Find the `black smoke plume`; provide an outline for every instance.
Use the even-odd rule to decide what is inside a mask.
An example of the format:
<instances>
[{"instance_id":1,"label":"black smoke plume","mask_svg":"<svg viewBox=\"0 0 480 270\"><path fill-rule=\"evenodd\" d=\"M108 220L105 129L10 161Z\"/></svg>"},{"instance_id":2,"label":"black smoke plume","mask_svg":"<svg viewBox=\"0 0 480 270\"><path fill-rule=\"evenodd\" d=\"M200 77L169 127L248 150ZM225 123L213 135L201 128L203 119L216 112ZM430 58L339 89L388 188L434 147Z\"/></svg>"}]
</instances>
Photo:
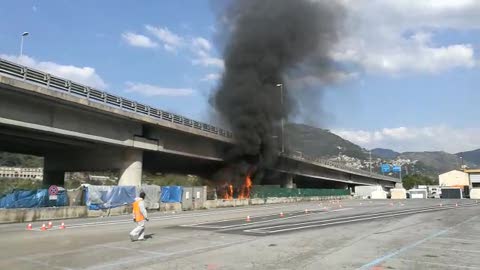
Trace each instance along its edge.
<instances>
[{"instance_id":1,"label":"black smoke plume","mask_svg":"<svg viewBox=\"0 0 480 270\"><path fill-rule=\"evenodd\" d=\"M297 70L300 65L311 56L317 59L327 59L337 32L339 6L331 3L332 1L294 0L239 0L230 2L219 16L220 28L224 32L220 34L226 38L224 52L225 71L218 88L214 93L212 101L216 109L230 126L238 143L229 154L230 162L240 164L248 163L258 169L273 166L280 149L280 123L282 118L288 119L293 109L296 92L287 86L285 75L292 70ZM280 88L278 84L283 84L283 103Z\"/></svg>"}]
</instances>

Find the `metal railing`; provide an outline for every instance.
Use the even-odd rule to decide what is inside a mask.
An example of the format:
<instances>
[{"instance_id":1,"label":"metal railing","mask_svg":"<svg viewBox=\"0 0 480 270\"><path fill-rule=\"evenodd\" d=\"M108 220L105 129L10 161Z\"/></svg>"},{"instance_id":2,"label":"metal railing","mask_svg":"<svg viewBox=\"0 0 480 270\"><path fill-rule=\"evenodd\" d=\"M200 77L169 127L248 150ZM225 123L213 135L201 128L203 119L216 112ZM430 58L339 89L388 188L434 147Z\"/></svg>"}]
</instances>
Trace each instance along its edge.
<instances>
[{"instance_id":1,"label":"metal railing","mask_svg":"<svg viewBox=\"0 0 480 270\"><path fill-rule=\"evenodd\" d=\"M55 90L72 94L96 102L127 111L133 112L148 116L160 120L170 122L192 128L200 130L227 138L233 138L232 132L224 129L215 127L211 125L193 120L180 115L171 113L112 94L62 78L40 71L23 66L6 60L0 59L0 72L27 81L42 85Z\"/></svg>"},{"instance_id":2,"label":"metal railing","mask_svg":"<svg viewBox=\"0 0 480 270\"><path fill-rule=\"evenodd\" d=\"M126 111L133 112L151 117L157 120L165 121L200 130L227 138L233 138L232 132L221 128L187 118L183 116L171 113L143 104L84 85L40 71L5 60L0 58L0 72L7 75L45 86L48 88L63 92L69 93L78 97L82 97L88 100L100 103ZM298 158L321 165L333 167L365 176L378 178L390 181L395 179L377 174L371 174L368 172L339 164L326 160L318 158L297 155L288 153L281 154L293 158Z\"/></svg>"},{"instance_id":3,"label":"metal railing","mask_svg":"<svg viewBox=\"0 0 480 270\"><path fill-rule=\"evenodd\" d=\"M359 169L351 167L346 166L346 165L335 162L325 159L314 157L309 156L302 154L287 152L280 155L284 155L283 156L296 159L300 159L312 163L327 167L331 167L335 168L359 175L388 181L392 181L399 182L400 180L396 178L382 175L381 174L373 173Z\"/></svg>"}]
</instances>

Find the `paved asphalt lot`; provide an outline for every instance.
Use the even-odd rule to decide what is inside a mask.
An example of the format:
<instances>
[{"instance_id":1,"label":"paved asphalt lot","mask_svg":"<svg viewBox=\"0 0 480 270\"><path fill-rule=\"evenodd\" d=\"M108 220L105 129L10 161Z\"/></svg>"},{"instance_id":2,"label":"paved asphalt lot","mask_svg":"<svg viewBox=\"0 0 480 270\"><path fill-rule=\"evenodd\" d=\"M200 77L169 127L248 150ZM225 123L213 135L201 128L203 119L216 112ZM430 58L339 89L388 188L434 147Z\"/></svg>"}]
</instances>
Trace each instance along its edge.
<instances>
[{"instance_id":1,"label":"paved asphalt lot","mask_svg":"<svg viewBox=\"0 0 480 270\"><path fill-rule=\"evenodd\" d=\"M59 221L54 222L54 228L47 231L38 230L42 223L33 223L34 231L25 230L25 224L0 225L0 269L205 269L209 270L224 269L480 269L480 205L473 200L349 200L337 202L317 202L206 210L177 213L152 213L147 229L148 240L141 242L130 242L128 234L134 225L129 216L89 219L67 220L65 230L58 229ZM245 220L250 215L250 222Z\"/></svg>"}]
</instances>

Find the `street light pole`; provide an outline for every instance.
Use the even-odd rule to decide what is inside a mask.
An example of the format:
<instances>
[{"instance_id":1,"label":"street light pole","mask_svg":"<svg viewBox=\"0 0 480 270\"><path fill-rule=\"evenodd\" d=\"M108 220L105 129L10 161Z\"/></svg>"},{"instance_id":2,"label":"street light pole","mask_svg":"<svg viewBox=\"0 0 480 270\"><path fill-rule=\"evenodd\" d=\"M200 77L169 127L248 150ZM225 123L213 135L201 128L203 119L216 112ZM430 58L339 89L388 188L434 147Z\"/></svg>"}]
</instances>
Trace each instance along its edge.
<instances>
[{"instance_id":1,"label":"street light pole","mask_svg":"<svg viewBox=\"0 0 480 270\"><path fill-rule=\"evenodd\" d=\"M23 56L23 49L24 37L28 36L30 34L27 32L23 32L21 36L20 52L20 57Z\"/></svg>"},{"instance_id":2,"label":"street light pole","mask_svg":"<svg viewBox=\"0 0 480 270\"><path fill-rule=\"evenodd\" d=\"M372 172L372 161L371 150L369 150L369 167L370 175Z\"/></svg>"},{"instance_id":3,"label":"street light pole","mask_svg":"<svg viewBox=\"0 0 480 270\"><path fill-rule=\"evenodd\" d=\"M283 93L283 84L281 83L279 83L275 86L280 87L281 104L282 110L281 127L281 153L284 153L285 151L284 134L284 108L283 108L284 103L283 98L284 100Z\"/></svg>"}]
</instances>

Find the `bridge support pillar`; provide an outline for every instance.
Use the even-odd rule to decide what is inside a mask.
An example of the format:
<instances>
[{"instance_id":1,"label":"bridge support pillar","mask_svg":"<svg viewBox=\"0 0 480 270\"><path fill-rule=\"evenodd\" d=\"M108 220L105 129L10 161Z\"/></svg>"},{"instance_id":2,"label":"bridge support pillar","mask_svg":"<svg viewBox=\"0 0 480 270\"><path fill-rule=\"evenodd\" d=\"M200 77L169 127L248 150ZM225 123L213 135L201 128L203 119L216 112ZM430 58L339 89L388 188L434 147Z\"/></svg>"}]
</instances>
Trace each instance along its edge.
<instances>
[{"instance_id":1,"label":"bridge support pillar","mask_svg":"<svg viewBox=\"0 0 480 270\"><path fill-rule=\"evenodd\" d=\"M50 185L64 186L65 178L65 170L62 169L57 167L57 162L54 158L53 156L45 156L44 159L44 165L43 178L42 185L45 187L52 186Z\"/></svg>"},{"instance_id":2,"label":"bridge support pillar","mask_svg":"<svg viewBox=\"0 0 480 270\"><path fill-rule=\"evenodd\" d=\"M52 185L62 186L63 188L64 184L65 176L65 171L57 170L51 170L45 169L43 173L43 179L42 184L44 187L48 187Z\"/></svg>"},{"instance_id":3,"label":"bridge support pillar","mask_svg":"<svg viewBox=\"0 0 480 270\"><path fill-rule=\"evenodd\" d=\"M282 187L285 188L292 188L294 187L293 180L293 175L290 174L286 174L282 180Z\"/></svg>"},{"instance_id":4,"label":"bridge support pillar","mask_svg":"<svg viewBox=\"0 0 480 270\"><path fill-rule=\"evenodd\" d=\"M122 165L120 171L120 178L118 184L120 186L141 186L142 173L143 159L143 151L134 149L129 149L124 152L122 161Z\"/></svg>"}]
</instances>

